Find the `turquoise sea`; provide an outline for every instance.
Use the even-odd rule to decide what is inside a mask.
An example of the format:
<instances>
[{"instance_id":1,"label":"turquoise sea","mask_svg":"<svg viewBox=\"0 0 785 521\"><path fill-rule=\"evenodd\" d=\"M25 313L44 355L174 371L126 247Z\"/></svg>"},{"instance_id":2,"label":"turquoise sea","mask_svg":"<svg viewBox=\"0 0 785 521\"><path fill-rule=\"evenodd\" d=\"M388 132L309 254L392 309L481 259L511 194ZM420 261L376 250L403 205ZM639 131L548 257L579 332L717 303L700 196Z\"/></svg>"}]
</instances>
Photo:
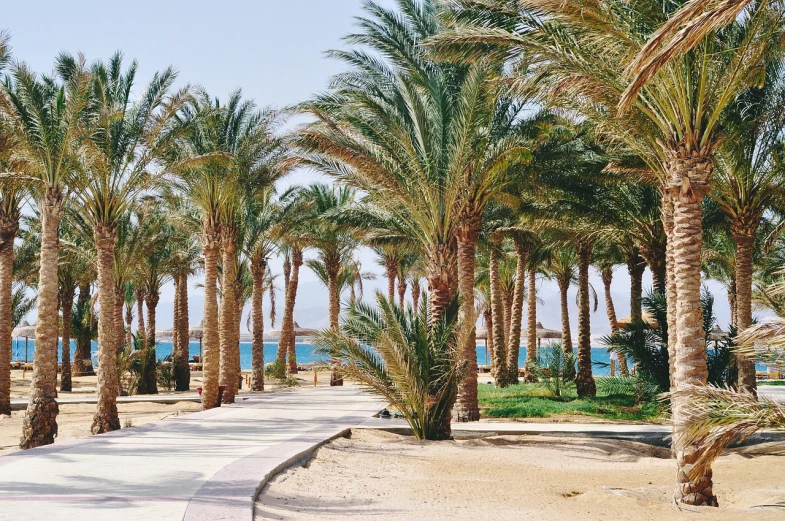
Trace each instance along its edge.
<instances>
[{"instance_id":1,"label":"turquoise sea","mask_svg":"<svg viewBox=\"0 0 785 521\"><path fill-rule=\"evenodd\" d=\"M610 358L604 347L592 348L592 357L594 364L594 375L609 375L609 369L606 365L610 363ZM301 364L307 364L319 361L320 357L314 353L318 346L305 343L296 343L297 362ZM240 343L241 366L243 370L250 370L252 366L251 355L251 343ZM12 360L17 361L25 361L25 338L15 338L13 342ZM264 344L264 354L265 362L270 362L274 360L277 352L277 343L272 342ZM160 360L172 353L172 343L162 341L157 344L157 355ZM477 349L478 364L483 365L490 365L490 360L485 348L480 345ZM199 355L199 342L190 342L190 360L195 355ZM28 342L27 359L32 362L34 343L31 338ZM522 346L519 355L519 365L523 366L526 356L526 348ZM92 342L93 359L97 358L97 342ZM75 342L71 341L71 360L75 350ZM62 360L62 343L57 359Z\"/></svg>"},{"instance_id":2,"label":"turquoise sea","mask_svg":"<svg viewBox=\"0 0 785 521\"><path fill-rule=\"evenodd\" d=\"M593 373L598 376L609 375L610 356L604 347L592 347ZM319 361L320 357L314 352L318 347L307 343L296 343L297 362L301 364L308 364ZM251 343L240 343L241 366L243 370L250 370L252 366L251 355ZM16 337L13 342L12 360L17 361L25 361L25 339ZM277 352L277 343L264 343L264 357L266 363L274 360ZM158 342L157 347L157 355L160 360L172 353L172 342ZM484 346L477 346L477 353L478 365L490 365L489 356ZM190 360L195 355L199 355L199 342L190 342ZM523 366L526 356L526 348L522 345L519 355L519 366ZM27 359L32 362L33 354L33 341L31 338L28 343L28 352ZM97 342L92 342L94 360L97 356ZM71 358L73 359L75 344L72 340L71 345ZM764 371L766 367L758 365L758 371ZM62 349L57 357L62 361Z\"/></svg>"}]
</instances>

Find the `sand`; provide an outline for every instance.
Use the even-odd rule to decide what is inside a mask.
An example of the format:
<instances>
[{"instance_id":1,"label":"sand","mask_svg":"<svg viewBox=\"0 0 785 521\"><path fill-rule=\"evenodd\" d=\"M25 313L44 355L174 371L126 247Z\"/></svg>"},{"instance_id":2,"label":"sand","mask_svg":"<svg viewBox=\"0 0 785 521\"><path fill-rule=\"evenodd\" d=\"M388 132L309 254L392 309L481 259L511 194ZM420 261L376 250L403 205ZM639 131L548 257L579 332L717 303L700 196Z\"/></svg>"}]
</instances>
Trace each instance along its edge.
<instances>
[{"instance_id":1,"label":"sand","mask_svg":"<svg viewBox=\"0 0 785 521\"><path fill-rule=\"evenodd\" d=\"M481 520L508 519L561 521L608 520L664 521L699 518L734 521L754 518L758 521L783 519L785 508L756 506L785 503L785 444L770 444L736 450L722 457L715 465L715 488L722 508L697 508L700 514L678 509L671 501L675 464L667 450L633 442L609 440L531 436L509 436L441 442L420 442L411 437L377 431L355 430L350 439L339 439L324 447L302 467L295 467L276 476L260 495L256 509L256 520L421 519Z\"/></svg>"}]
</instances>

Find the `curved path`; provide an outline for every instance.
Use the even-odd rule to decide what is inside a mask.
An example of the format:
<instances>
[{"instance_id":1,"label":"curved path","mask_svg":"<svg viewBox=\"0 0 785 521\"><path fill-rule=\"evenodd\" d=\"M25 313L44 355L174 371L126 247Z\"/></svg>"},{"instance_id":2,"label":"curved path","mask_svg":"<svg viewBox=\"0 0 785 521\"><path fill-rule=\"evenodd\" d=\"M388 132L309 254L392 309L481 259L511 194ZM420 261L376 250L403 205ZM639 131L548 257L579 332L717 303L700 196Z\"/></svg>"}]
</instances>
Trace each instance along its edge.
<instances>
[{"instance_id":1,"label":"curved path","mask_svg":"<svg viewBox=\"0 0 785 521\"><path fill-rule=\"evenodd\" d=\"M251 397L242 403L174 418L116 432L11 454L0 458L0 520L53 520L57 519L94 520L252 520L253 500L266 479L282 468L302 459L321 444L363 421L382 408L383 403L351 386L341 388L312 388Z\"/></svg>"}]
</instances>

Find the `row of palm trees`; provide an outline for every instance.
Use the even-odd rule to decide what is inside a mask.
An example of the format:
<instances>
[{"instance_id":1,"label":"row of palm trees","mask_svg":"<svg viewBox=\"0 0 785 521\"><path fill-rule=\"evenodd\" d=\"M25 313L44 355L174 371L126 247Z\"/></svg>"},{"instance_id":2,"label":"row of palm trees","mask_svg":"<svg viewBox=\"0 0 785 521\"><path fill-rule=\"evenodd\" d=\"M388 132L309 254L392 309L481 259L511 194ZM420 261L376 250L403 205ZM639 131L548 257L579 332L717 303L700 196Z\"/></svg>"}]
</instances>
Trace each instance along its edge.
<instances>
[{"instance_id":1,"label":"row of palm trees","mask_svg":"<svg viewBox=\"0 0 785 521\"><path fill-rule=\"evenodd\" d=\"M609 286L612 265L626 264L632 277L632 314L640 316L641 279L646 266L651 269L656 290L667 294L671 378L675 389L707 385L706 346L700 297L705 256L704 242L726 233L732 246L724 254L733 266L728 274L735 326L742 331L752 324L753 276L768 220L778 221L782 206L783 20L783 2L630 2L623 0L568 2L544 0L461 0L444 5L433 1L399 0L393 11L369 1L357 33L346 37L351 49L330 54L346 63L347 71L334 78L330 90L303 105L315 120L299 133L308 163L366 194L363 202L374 209L368 232L385 240L411 241L421 254L430 293L430 320L438 323L454 294L461 296L461 317L466 333L462 351L467 377L461 382L456 407L459 416L476 420L475 285L478 240L488 234L489 319L497 379L506 380L510 372L503 362L517 347L524 268L516 270L510 306L505 309L500 277L506 231L521 260L533 255L524 242L514 243L517 232L536 232L547 247L573 250L579 303L577 388L582 396L596 392L591 372L589 267L598 262ZM691 504L716 504L709 468L693 472L703 449L686 438L689 401L678 392L673 396L674 446L678 467L676 499ZM739 388L755 393L755 362L742 352L738 355ZM493 214L497 205L518 209L509 222ZM708 210L718 217L717 230L702 219Z\"/></svg>"},{"instance_id":2,"label":"row of palm trees","mask_svg":"<svg viewBox=\"0 0 785 521\"><path fill-rule=\"evenodd\" d=\"M126 344L123 305L147 305L146 350L155 340L155 309L161 285L171 277L175 285L174 364L187 388L187 280L198 269L204 275L204 408L215 406L221 384L224 401L232 402L239 386L239 335L242 310L250 298L253 323L253 389L263 388L263 295L275 290L268 259L276 252L282 256L285 299L277 363L295 373L294 310L302 265L307 264L328 287L330 331L337 331L344 290L355 300L366 276L353 254L360 243L374 248L387 275L388 302L404 303L407 289L417 310L422 278L427 282L430 327L439 330L456 297L459 301L461 375L454 401L456 418L479 419L475 326L484 317L497 385L516 383L525 302L527 326L525 374L531 378L536 360L536 286L538 275L555 279L560 291L564 351L577 350L576 388L581 396L593 396L590 314L599 301L588 280L592 264L601 273L610 328L618 328L610 289L615 266L626 266L630 276L632 317L640 318L643 273L649 267L655 290L667 295L671 378L675 390L707 384L706 349L700 294L702 272L726 284L736 328L749 328L755 298L753 277L776 278L781 265L781 157L785 85L781 31L785 10L780 2L726 3L727 13L694 11L694 2L638 3L616 0L580 3L539 0L462 0L445 5L433 0L398 0L394 10L369 1L346 50L329 53L347 66L328 89L294 108L313 119L291 133L282 133L283 112L258 108L235 91L225 104L198 88L174 89L174 70L159 72L133 100L136 64L124 69L120 55L89 66L81 56L59 55L53 76L36 75L22 63L10 63L0 98L4 171L0 192L1 306L10 310L13 276L8 268L23 206L31 199L37 222L22 228L38 252L38 315L34 377L21 446L50 444L55 434L58 312L97 279L100 398L93 427L95 433L117 429L117 352ZM716 504L708 467L693 472L702 449L684 435L689 404L677 391L673 403L678 500L694 504ZM337 183L276 192L276 182L300 164L332 177ZM672 19L711 16L712 29L685 40ZM570 286L578 286L578 345L572 346L567 296ZM739 388L755 392L754 361L739 355ZM0 336L10 351L10 326L0 318ZM53 275L83 262L71 278ZM433 436L450 437L448 421ZM5 370L0 366L0 396L5 392ZM341 385L341 375L334 371L330 383ZM3 65L9 64L4 38Z\"/></svg>"}]
</instances>

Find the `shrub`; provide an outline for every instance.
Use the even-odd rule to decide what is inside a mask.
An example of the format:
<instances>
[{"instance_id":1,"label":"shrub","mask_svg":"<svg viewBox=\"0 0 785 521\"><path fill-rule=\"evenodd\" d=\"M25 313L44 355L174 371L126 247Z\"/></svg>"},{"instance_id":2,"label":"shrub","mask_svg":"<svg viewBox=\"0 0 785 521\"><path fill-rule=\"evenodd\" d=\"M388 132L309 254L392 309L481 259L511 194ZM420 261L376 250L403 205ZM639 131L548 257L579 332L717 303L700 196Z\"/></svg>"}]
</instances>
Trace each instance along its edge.
<instances>
[{"instance_id":1,"label":"shrub","mask_svg":"<svg viewBox=\"0 0 785 521\"><path fill-rule=\"evenodd\" d=\"M555 343L545 347L541 351L541 355L535 367L535 371L538 379L554 396L560 397L566 388L574 385L574 379L576 372L576 359L573 353L565 353L560 343Z\"/></svg>"},{"instance_id":2,"label":"shrub","mask_svg":"<svg viewBox=\"0 0 785 521\"><path fill-rule=\"evenodd\" d=\"M377 291L375 307L362 302L352 302L339 331L325 330L317 336L315 343L325 346L318 353L332 357L334 368L365 385L373 392L386 398L406 419L418 439L445 439L450 437L449 422L463 365L458 362L456 327L458 308L457 298L452 300L442 320L432 325L428 297L421 298L420 308L416 312L410 305L404 310Z\"/></svg>"}]
</instances>

